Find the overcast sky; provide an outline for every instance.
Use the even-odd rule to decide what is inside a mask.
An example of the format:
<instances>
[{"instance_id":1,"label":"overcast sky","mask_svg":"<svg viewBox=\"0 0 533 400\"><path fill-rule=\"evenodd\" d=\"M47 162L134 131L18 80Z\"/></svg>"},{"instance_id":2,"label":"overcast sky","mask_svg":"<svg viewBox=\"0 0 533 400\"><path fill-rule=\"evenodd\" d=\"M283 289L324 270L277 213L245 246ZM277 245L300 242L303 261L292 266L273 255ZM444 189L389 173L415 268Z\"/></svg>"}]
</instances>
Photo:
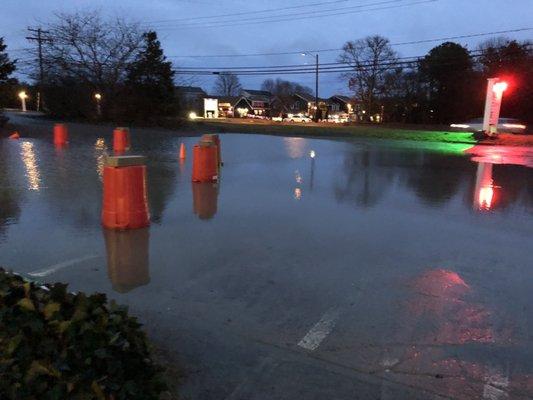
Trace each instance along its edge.
<instances>
[{"instance_id":1,"label":"overcast sky","mask_svg":"<svg viewBox=\"0 0 533 400\"><path fill-rule=\"evenodd\" d=\"M109 16L122 15L130 19L156 28L166 53L176 65L197 67L256 66L312 63L313 59L297 55L238 57L243 54L340 48L348 40L354 40L368 35L379 34L389 38L394 43L533 27L533 0L280 0L0 0L0 34L11 49L28 48L25 28L53 18L53 13L97 8ZM322 74L320 88L321 97L335 93L347 93L346 85L334 74ZM394 46L401 56L423 55L439 42ZM258 88L265 77L241 77L243 87ZM314 88L314 75L294 76L286 77ZM211 91L213 84L212 77L199 77L193 83ZM472 49L486 37L456 40ZM521 40L533 38L533 30L506 35ZM339 56L335 51L320 54L321 62L332 62ZM173 57L180 56L232 54L236 57L214 58ZM13 52L11 56L20 56L21 52ZM259 22L252 18L263 18Z\"/></svg>"}]
</instances>

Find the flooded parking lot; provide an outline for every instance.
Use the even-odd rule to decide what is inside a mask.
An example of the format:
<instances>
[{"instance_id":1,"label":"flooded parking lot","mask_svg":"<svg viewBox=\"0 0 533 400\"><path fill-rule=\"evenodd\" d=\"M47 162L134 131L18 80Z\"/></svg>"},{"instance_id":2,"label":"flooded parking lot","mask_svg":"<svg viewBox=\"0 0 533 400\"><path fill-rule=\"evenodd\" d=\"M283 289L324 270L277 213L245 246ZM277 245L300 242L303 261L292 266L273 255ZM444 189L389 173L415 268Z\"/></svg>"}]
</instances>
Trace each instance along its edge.
<instances>
[{"instance_id":1,"label":"flooded parking lot","mask_svg":"<svg viewBox=\"0 0 533 400\"><path fill-rule=\"evenodd\" d=\"M329 140L226 134L221 136L224 166L219 184L191 184L191 160L180 163L176 154L183 141L189 151L198 138L181 138L162 132L135 134L132 138L134 152L148 156L148 188L152 227L123 233L103 230L100 223L103 159L112 141L109 128L71 128L70 146L57 150L52 143L49 124L32 127L30 135L18 141L0 140L0 265L36 280L68 282L73 290L100 291L126 305L141 319L154 342L184 367L183 398L200 399L367 399L524 399L533 397L533 365L532 320L533 150L464 145L354 140Z\"/></svg>"}]
</instances>

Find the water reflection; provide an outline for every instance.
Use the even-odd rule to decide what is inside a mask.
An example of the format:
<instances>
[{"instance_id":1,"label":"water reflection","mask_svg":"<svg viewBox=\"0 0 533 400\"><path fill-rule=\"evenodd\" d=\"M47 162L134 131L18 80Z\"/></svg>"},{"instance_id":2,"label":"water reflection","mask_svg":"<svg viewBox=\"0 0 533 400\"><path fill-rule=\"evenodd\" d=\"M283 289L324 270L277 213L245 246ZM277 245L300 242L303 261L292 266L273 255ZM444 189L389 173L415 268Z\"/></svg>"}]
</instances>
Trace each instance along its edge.
<instances>
[{"instance_id":1,"label":"water reflection","mask_svg":"<svg viewBox=\"0 0 533 400\"><path fill-rule=\"evenodd\" d=\"M493 164L484 162L479 162L476 175L476 181L473 205L474 209L487 211L492 208L494 195L493 177Z\"/></svg>"},{"instance_id":2,"label":"water reflection","mask_svg":"<svg viewBox=\"0 0 533 400\"><path fill-rule=\"evenodd\" d=\"M11 163L10 163L8 150L4 147L2 142L0 142L0 240L2 237L7 227L17 221L20 215L20 196L14 184L14 179L12 168L10 168Z\"/></svg>"},{"instance_id":3,"label":"water reflection","mask_svg":"<svg viewBox=\"0 0 533 400\"><path fill-rule=\"evenodd\" d=\"M509 371L503 368L505 361L496 356L498 347L509 344L512 330L507 322L494 323L496 310L487 306L486 302L480 301L478 292L458 272L442 269L428 269L411 281L410 287L412 294L404 310L403 318L408 331L408 341L414 344L405 347L396 353L398 362L391 369L397 378L406 384L425 389L453 398L462 399L482 398L491 399L507 399L510 384ZM525 386L519 375L520 362L515 366L516 380L521 388Z\"/></svg>"},{"instance_id":4,"label":"water reflection","mask_svg":"<svg viewBox=\"0 0 533 400\"><path fill-rule=\"evenodd\" d=\"M366 148L355 151L346 153L342 168L342 172L339 176L334 186L334 194L337 201L353 204L364 207L371 207L377 205L384 195L390 190L392 181L394 177L394 171L391 169L383 169L379 166L384 162L384 158L390 155Z\"/></svg>"},{"instance_id":5,"label":"water reflection","mask_svg":"<svg viewBox=\"0 0 533 400\"><path fill-rule=\"evenodd\" d=\"M107 257L108 275L114 290L121 293L126 293L140 286L147 285L150 281L149 266L149 228L124 231L103 230L105 240Z\"/></svg>"},{"instance_id":6,"label":"water reflection","mask_svg":"<svg viewBox=\"0 0 533 400\"><path fill-rule=\"evenodd\" d=\"M293 159L302 158L306 152L307 144L307 140L303 138L293 137L288 138L283 138L283 142L288 156Z\"/></svg>"},{"instance_id":7,"label":"water reflection","mask_svg":"<svg viewBox=\"0 0 533 400\"><path fill-rule=\"evenodd\" d=\"M21 152L22 160L26 169L26 175L28 182L28 189L30 190L39 191L41 184L41 178L37 162L33 143L27 141L23 141L21 145Z\"/></svg>"},{"instance_id":8,"label":"water reflection","mask_svg":"<svg viewBox=\"0 0 533 400\"><path fill-rule=\"evenodd\" d=\"M96 171L99 177L99 181L103 181L103 174L105 163L107 148L104 138L98 138L95 143L94 148L94 152L96 160Z\"/></svg>"},{"instance_id":9,"label":"water reflection","mask_svg":"<svg viewBox=\"0 0 533 400\"><path fill-rule=\"evenodd\" d=\"M312 192L314 184L315 172L315 152L313 151L311 151L311 158L309 186L310 191Z\"/></svg>"},{"instance_id":10,"label":"water reflection","mask_svg":"<svg viewBox=\"0 0 533 400\"><path fill-rule=\"evenodd\" d=\"M200 218L198 219L207 220L211 219L217 214L217 208L219 189L219 184L208 182L192 182L193 206L193 212Z\"/></svg>"},{"instance_id":11,"label":"water reflection","mask_svg":"<svg viewBox=\"0 0 533 400\"><path fill-rule=\"evenodd\" d=\"M175 190L177 169L175 161L170 162L161 159L163 156L157 154L149 157L148 168L148 180L147 184L151 217L151 221L155 223L161 223L165 209Z\"/></svg>"},{"instance_id":12,"label":"water reflection","mask_svg":"<svg viewBox=\"0 0 533 400\"><path fill-rule=\"evenodd\" d=\"M445 154L414 150L403 152L375 147L366 147L354 146L352 150L345 153L342 166L335 172L333 189L334 195L338 202L351 204L357 207L371 208L383 204L394 204L399 192L412 192L422 204L434 208L444 208L454 199L463 199L476 210L503 210L512 205L523 205L530 209L533 205L533 175L531 169L526 166L531 153L517 152L514 158L515 163L520 161L521 165L497 165L486 160L503 160L500 156L489 156L488 151L485 158L476 157L472 159L462 156L452 156ZM485 160L480 163L472 160Z\"/></svg>"},{"instance_id":13,"label":"water reflection","mask_svg":"<svg viewBox=\"0 0 533 400\"><path fill-rule=\"evenodd\" d=\"M464 153L472 155L472 161L496 164L519 165L533 168L533 153L529 147L507 146L496 146L478 145L470 148Z\"/></svg>"}]
</instances>

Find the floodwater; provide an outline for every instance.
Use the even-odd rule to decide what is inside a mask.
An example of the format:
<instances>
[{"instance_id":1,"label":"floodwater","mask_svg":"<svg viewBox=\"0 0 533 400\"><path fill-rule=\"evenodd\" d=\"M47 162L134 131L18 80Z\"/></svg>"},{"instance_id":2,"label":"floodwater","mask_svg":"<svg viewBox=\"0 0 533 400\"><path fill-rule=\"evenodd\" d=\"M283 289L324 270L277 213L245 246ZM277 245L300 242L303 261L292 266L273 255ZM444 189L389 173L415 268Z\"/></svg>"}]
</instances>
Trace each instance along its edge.
<instances>
[{"instance_id":1,"label":"floodwater","mask_svg":"<svg viewBox=\"0 0 533 400\"><path fill-rule=\"evenodd\" d=\"M99 291L126 305L142 320L153 341L184 369L181 393L185 399L521 399L533 398L533 297L532 286L533 192L533 151L529 149L361 140L329 140L222 134L223 167L219 184L191 184L191 157L181 164L177 158L179 143L185 142L189 154L197 138L180 138L163 132L132 133L134 153L148 156L148 185L152 227L128 232L107 232L100 226L102 170L104 155L111 143L110 128L71 126L69 147L54 149L49 123L33 124L28 138L0 141L0 265L37 280L68 282L72 290Z\"/></svg>"}]
</instances>

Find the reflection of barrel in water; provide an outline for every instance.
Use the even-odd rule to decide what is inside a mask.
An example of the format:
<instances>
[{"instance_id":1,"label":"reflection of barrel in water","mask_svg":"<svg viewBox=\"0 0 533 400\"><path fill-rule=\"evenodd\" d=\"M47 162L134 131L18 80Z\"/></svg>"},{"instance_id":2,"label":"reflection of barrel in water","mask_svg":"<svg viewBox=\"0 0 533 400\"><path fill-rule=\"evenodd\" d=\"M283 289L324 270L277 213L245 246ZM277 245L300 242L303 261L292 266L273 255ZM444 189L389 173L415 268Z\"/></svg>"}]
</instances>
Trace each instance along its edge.
<instances>
[{"instance_id":1,"label":"reflection of barrel in water","mask_svg":"<svg viewBox=\"0 0 533 400\"><path fill-rule=\"evenodd\" d=\"M137 287L150 283L149 268L149 228L124 231L120 231L104 229L104 233L106 245L108 269L108 274L114 290L121 293L129 292Z\"/></svg>"},{"instance_id":2,"label":"reflection of barrel in water","mask_svg":"<svg viewBox=\"0 0 533 400\"><path fill-rule=\"evenodd\" d=\"M199 218L205 220L213 218L217 212L218 192L218 184L214 184L209 182L202 183L192 182L193 202L193 212L198 215Z\"/></svg>"}]
</instances>

